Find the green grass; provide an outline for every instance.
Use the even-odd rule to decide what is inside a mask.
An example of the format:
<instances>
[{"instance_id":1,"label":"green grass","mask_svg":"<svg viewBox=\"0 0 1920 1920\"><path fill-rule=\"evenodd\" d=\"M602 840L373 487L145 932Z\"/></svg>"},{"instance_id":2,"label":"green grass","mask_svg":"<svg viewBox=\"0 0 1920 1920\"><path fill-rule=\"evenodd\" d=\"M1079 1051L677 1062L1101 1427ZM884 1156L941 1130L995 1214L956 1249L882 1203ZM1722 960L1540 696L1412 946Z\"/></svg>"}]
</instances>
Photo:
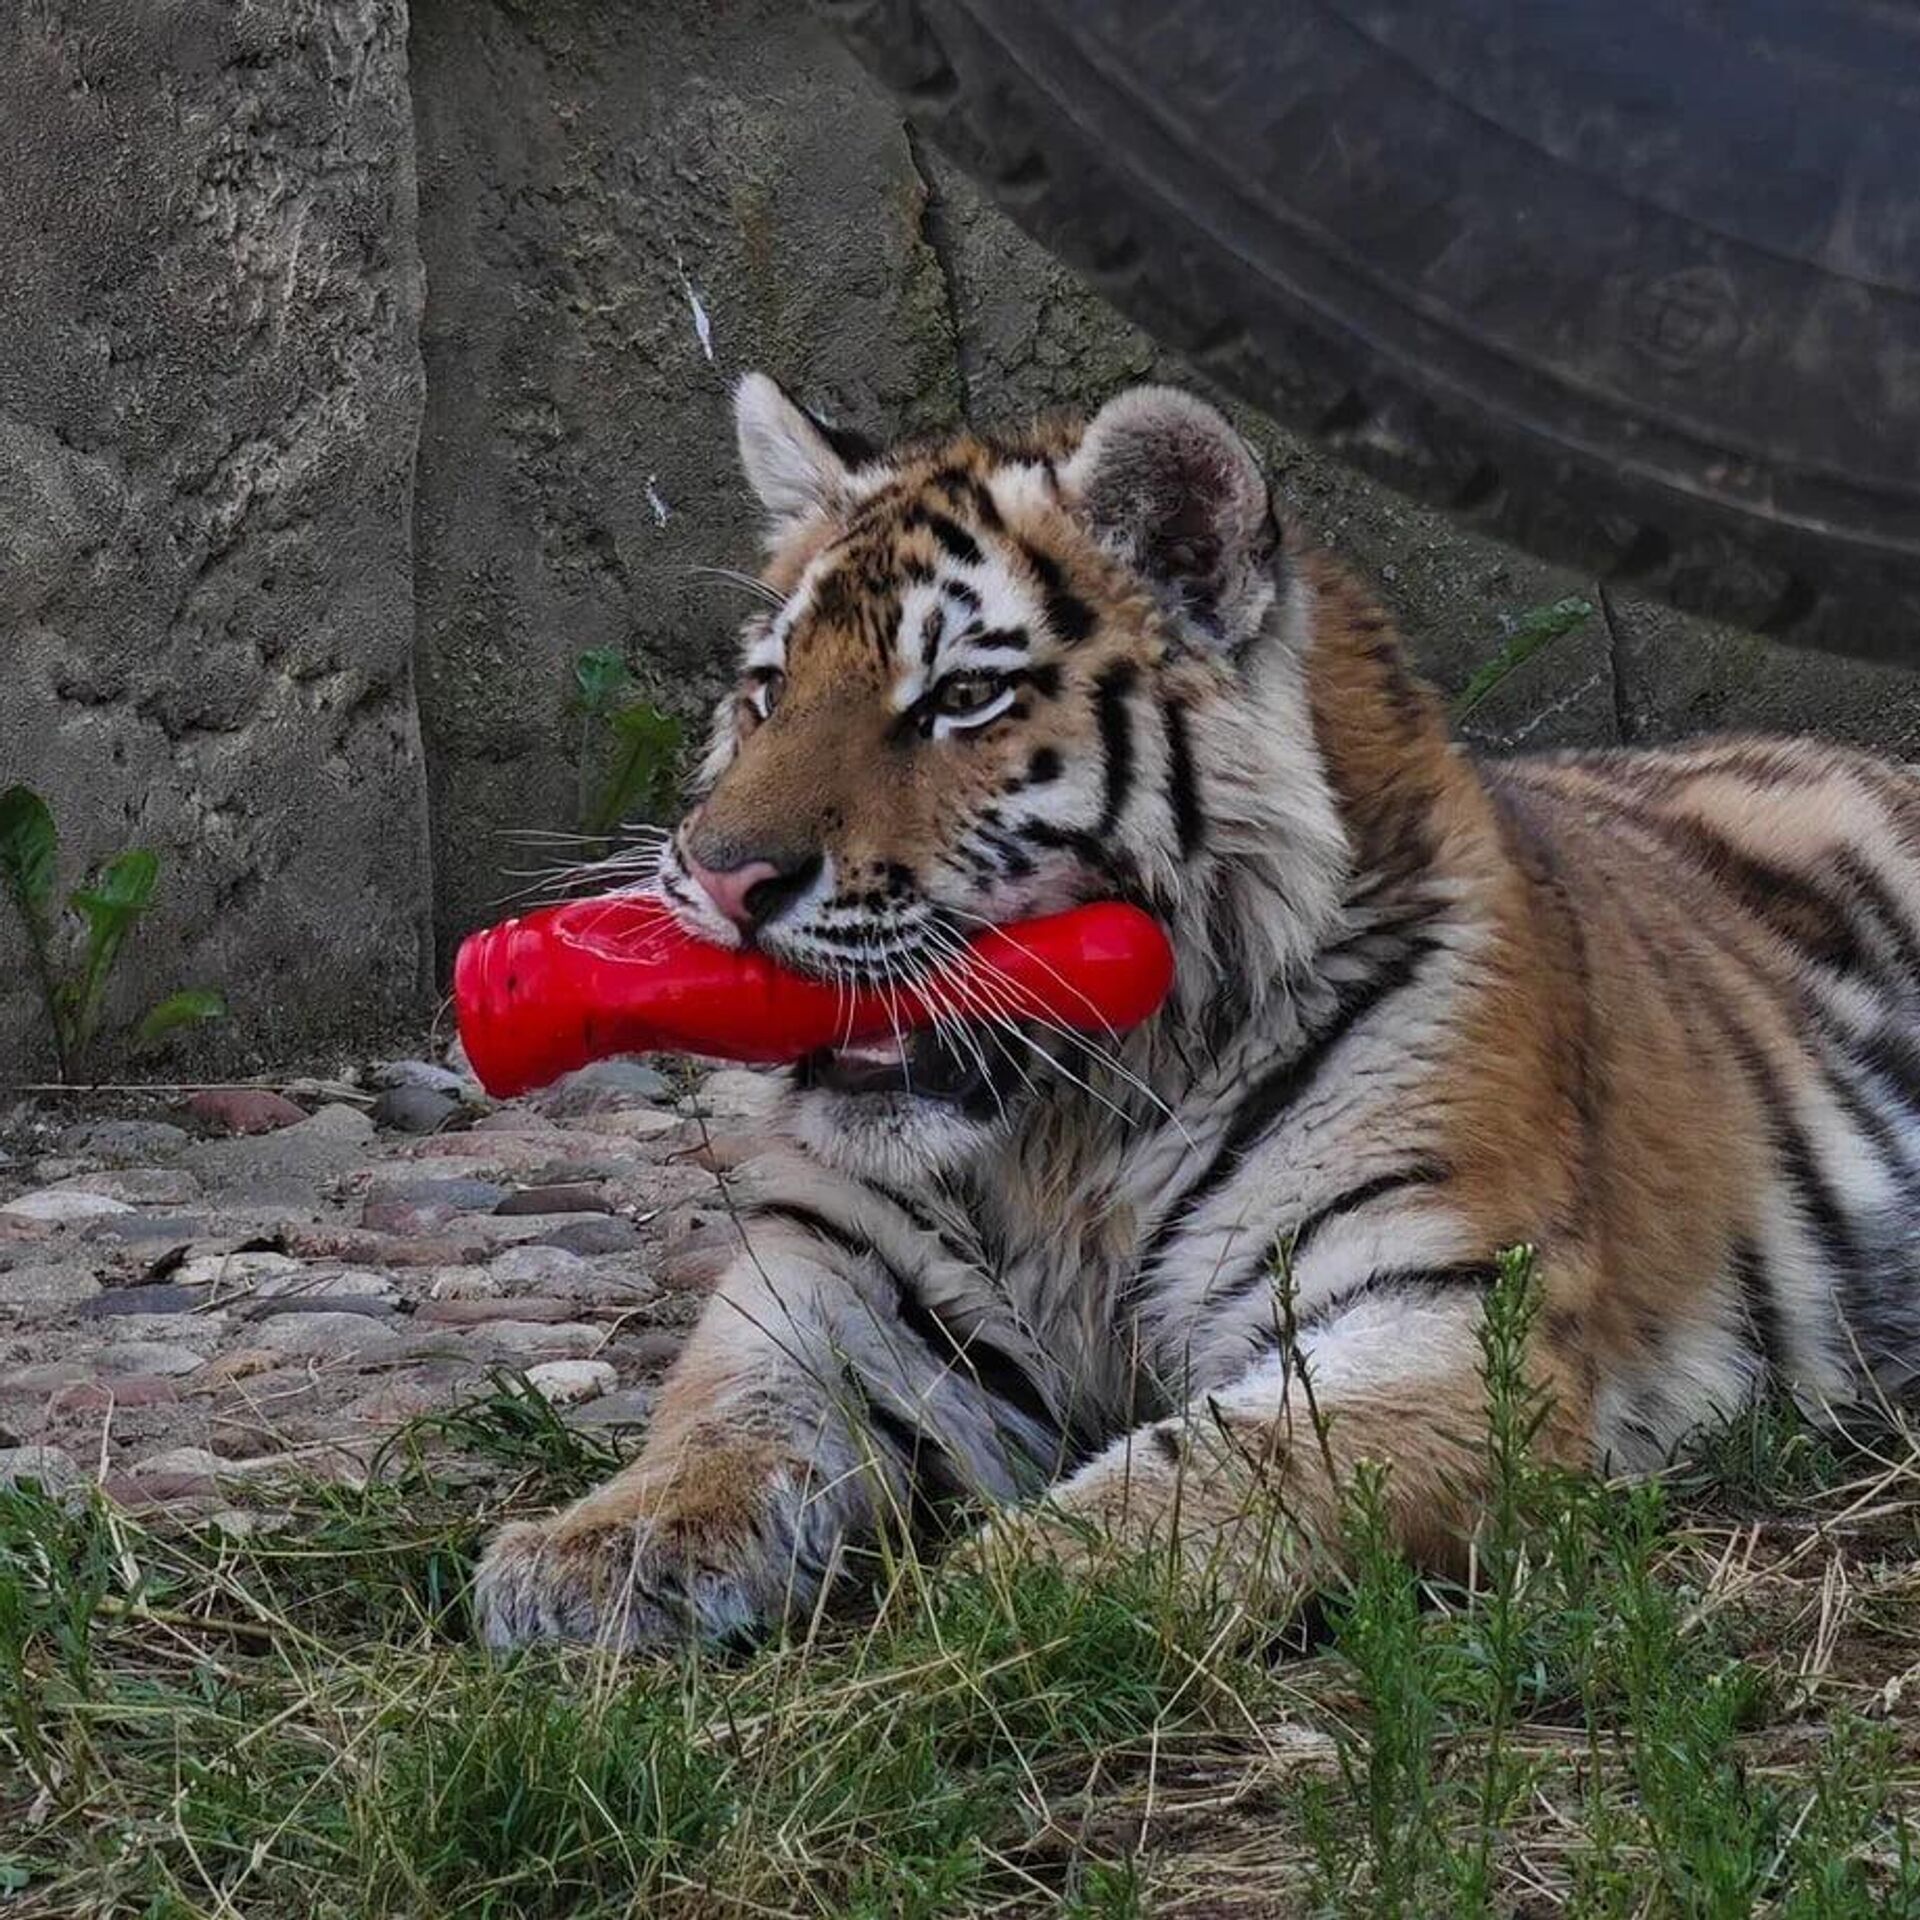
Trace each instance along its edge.
<instances>
[{"instance_id":1,"label":"green grass","mask_svg":"<svg viewBox=\"0 0 1920 1920\"><path fill-rule=\"evenodd\" d=\"M1705 1916L1920 1916L1920 1871L1906 1825L1920 1781L1920 1741L1905 1693L1920 1682L1920 1493L1912 1445L1897 1429L1842 1442L1770 1410L1708 1440L1662 1484L1615 1490L1540 1470L1526 1445L1541 1414L1516 1363L1531 1304L1516 1264L1486 1337L1496 1498L1470 1590L1424 1583L1390 1547L1375 1478L1350 1490L1354 1572L1311 1651L1140 1566L1086 1589L1038 1567L990 1579L941 1573L898 1551L876 1560L867 1602L751 1655L620 1662L582 1651L492 1664L469 1645L463 1585L484 1522L558 1498L599 1476L608 1458L503 1381L479 1403L415 1429L367 1491L301 1490L285 1529L244 1538L150 1527L20 1490L0 1495L0 1914L574 1919L649 1913L940 1916L970 1913Z\"/></svg>"}]
</instances>

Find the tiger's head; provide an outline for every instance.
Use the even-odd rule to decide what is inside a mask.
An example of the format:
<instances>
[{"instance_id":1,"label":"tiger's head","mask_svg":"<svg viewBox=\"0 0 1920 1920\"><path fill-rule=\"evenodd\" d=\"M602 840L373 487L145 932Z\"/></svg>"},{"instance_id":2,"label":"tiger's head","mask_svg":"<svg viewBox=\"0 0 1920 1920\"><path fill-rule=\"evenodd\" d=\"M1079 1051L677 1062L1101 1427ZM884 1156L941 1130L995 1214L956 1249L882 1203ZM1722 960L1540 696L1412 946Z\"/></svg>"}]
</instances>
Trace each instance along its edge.
<instances>
[{"instance_id":1,"label":"tiger's head","mask_svg":"<svg viewBox=\"0 0 1920 1920\"><path fill-rule=\"evenodd\" d=\"M1014 441L963 436L879 453L825 427L763 375L748 375L735 396L740 459L772 523L764 609L746 623L737 688L721 705L694 803L663 853L659 884L686 925L710 941L754 945L805 974L885 983L932 970L975 930L1103 897L1134 898L1175 932L1185 1003L1205 998L1219 969L1284 966L1293 919L1253 939L1276 891L1304 909L1322 901L1340 850L1301 692L1299 617L1264 476L1244 440L1211 405L1166 387L1124 392L1083 425L1048 426ZM1051 1038L983 1021L882 1049L827 1051L796 1069L798 1127L814 1150L863 1172L903 1176L963 1158L1074 1074ZM1236 904L1223 876L1267 862Z\"/></svg>"}]
</instances>

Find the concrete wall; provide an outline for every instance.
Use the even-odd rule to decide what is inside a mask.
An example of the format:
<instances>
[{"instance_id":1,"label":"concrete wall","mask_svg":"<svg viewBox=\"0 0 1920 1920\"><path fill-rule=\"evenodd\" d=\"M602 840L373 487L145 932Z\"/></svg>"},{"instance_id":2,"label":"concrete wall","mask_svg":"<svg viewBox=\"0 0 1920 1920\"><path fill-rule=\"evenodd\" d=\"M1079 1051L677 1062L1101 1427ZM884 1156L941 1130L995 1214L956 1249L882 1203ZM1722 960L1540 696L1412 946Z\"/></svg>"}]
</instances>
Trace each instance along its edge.
<instances>
[{"instance_id":1,"label":"concrete wall","mask_svg":"<svg viewBox=\"0 0 1920 1920\"><path fill-rule=\"evenodd\" d=\"M140 838L169 855L169 880L124 1001L192 978L225 987L235 1015L208 1057L232 1065L346 1044L427 1006L430 914L446 943L494 914L525 857L503 835L577 824L580 728L568 709L572 660L588 646L620 646L655 699L697 717L724 681L740 600L699 566L752 564L756 529L733 470L726 394L741 369L763 365L845 422L879 434L1100 399L1129 380L1182 373L1028 243L904 127L821 28L768 0L414 0L410 30L401 1L30 0L0 32L0 107L15 178L0 207L8 319L0 345L0 784L25 777L55 797L78 857ZM1527 606L1583 591L1601 611L1509 682L1469 723L1490 744L1667 739L1717 726L1811 728L1920 755L1920 677L1795 656L1637 602L1453 529L1243 412L1298 523L1366 568L1400 612L1430 673L1457 688ZM0 1079L34 1029L0 925Z\"/></svg>"},{"instance_id":2,"label":"concrete wall","mask_svg":"<svg viewBox=\"0 0 1920 1920\"><path fill-rule=\"evenodd\" d=\"M416 1017L431 976L423 769L412 680L411 482L421 396L418 265L404 0L295 0L244 7L211 0L14 0L0 11L0 291L0 787L27 780L52 800L67 844L66 875L129 843L153 846L165 859L160 902L117 981L116 1018L183 983L221 986L236 1009L220 1048L234 1066ZM0 906L0 1083L50 1064L12 917Z\"/></svg>"}]
</instances>

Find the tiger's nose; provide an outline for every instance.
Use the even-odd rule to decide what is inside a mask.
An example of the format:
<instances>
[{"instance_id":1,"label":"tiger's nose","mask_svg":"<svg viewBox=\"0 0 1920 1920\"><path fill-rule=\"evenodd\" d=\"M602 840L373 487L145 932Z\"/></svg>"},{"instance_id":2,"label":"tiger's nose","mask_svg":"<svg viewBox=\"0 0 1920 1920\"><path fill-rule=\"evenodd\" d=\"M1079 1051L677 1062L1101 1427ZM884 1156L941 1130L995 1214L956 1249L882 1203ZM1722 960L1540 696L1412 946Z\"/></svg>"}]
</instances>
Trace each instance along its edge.
<instances>
[{"instance_id":1,"label":"tiger's nose","mask_svg":"<svg viewBox=\"0 0 1920 1920\"><path fill-rule=\"evenodd\" d=\"M721 914L744 934L752 935L805 893L820 871L823 863L820 854L790 856L783 860L752 859L731 867L709 868L688 852L685 857L688 871Z\"/></svg>"}]
</instances>

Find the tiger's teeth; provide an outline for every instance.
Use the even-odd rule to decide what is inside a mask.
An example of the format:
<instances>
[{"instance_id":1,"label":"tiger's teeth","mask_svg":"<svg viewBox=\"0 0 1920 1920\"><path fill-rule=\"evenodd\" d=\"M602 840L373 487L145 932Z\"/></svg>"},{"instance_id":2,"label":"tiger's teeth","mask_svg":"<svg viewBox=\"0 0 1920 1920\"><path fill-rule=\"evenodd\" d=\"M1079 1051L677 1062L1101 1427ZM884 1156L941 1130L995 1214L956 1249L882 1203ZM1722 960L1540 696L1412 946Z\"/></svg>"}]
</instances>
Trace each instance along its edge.
<instances>
[{"instance_id":1,"label":"tiger's teeth","mask_svg":"<svg viewBox=\"0 0 1920 1920\"><path fill-rule=\"evenodd\" d=\"M852 1044L831 1049L837 1056L873 1064L898 1063L901 1056L901 1043L895 1040Z\"/></svg>"}]
</instances>

